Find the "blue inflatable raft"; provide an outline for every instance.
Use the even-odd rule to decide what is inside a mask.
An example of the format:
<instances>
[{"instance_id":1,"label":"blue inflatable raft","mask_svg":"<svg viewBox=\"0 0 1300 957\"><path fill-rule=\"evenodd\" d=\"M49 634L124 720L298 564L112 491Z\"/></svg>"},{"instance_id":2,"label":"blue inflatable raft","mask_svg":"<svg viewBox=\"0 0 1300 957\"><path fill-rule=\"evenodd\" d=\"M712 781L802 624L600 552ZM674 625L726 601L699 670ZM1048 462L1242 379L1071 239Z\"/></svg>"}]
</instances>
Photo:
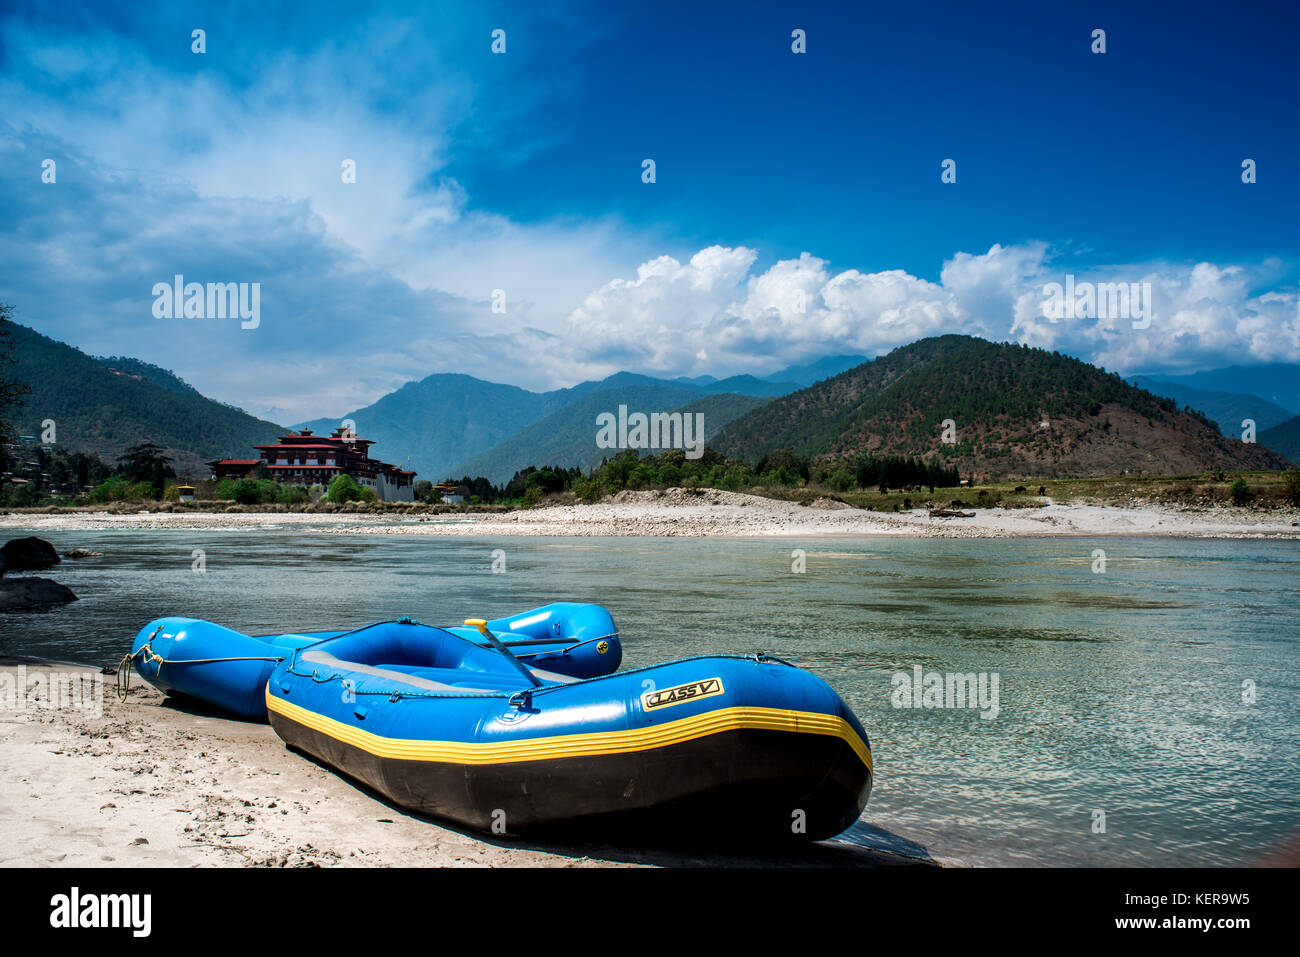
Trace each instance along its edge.
<instances>
[{"instance_id":1,"label":"blue inflatable raft","mask_svg":"<svg viewBox=\"0 0 1300 957\"><path fill-rule=\"evenodd\" d=\"M765 657L701 656L619 673L590 674L617 657L616 633L586 606L553 605L515 618L440 629L402 619L341 633L316 633L256 639L192 619L161 619L137 637L136 667L149 681L249 715L260 713L253 695L284 742L364 783L399 806L495 833L526 833L556 829L611 836L670 826L673 832L816 839L836 835L859 818L872 785L872 758L865 732L837 694L816 675ZM567 637L573 620L608 634L585 636L595 655L543 646L507 644L507 635L521 634L520 621L542 614L543 635L514 642L549 640L555 620ZM177 666L168 653L241 658L245 650L267 652L241 660ZM200 668L218 666L199 683Z\"/></svg>"},{"instance_id":2,"label":"blue inflatable raft","mask_svg":"<svg viewBox=\"0 0 1300 957\"><path fill-rule=\"evenodd\" d=\"M130 658L140 676L166 694L193 697L244 717L266 719L267 713L263 691L274 667L292 651L351 633L339 631L306 632L271 636L250 636L201 619L170 617L152 621L137 634ZM561 677L586 678L612 673L621 664L621 646L612 617L600 605L559 602L485 624L526 665ZM483 640L476 628L455 625L448 630L468 639Z\"/></svg>"}]
</instances>

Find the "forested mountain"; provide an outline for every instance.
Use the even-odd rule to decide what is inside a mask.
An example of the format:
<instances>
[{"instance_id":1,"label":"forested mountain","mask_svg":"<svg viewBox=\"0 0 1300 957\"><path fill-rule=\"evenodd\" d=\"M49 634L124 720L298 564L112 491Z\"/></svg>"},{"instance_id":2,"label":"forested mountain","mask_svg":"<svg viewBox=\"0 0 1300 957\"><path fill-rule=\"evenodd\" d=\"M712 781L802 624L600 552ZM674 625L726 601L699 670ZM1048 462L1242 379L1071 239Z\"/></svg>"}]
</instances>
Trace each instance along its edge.
<instances>
[{"instance_id":1,"label":"forested mountain","mask_svg":"<svg viewBox=\"0 0 1300 957\"><path fill-rule=\"evenodd\" d=\"M710 444L721 453L752 460L781 448L813 456L900 455L935 459L982 478L1108 475L1127 469L1155 473L1179 473L1213 469L1263 469L1283 467L1281 458L1260 445L1225 438L1202 416L1181 411L1173 400L1138 389L1116 375L1058 353L955 335L923 339L801 391L776 400L733 421ZM946 423L951 425L952 445L943 441Z\"/></svg>"},{"instance_id":2,"label":"forested mountain","mask_svg":"<svg viewBox=\"0 0 1300 957\"><path fill-rule=\"evenodd\" d=\"M178 474L206 478L206 460L224 457L251 457L254 445L269 442L285 431L281 426L255 418L241 410L209 399L164 369L130 358L98 359L16 323L1 319L10 336L14 362L7 375L32 389L11 418L18 433L40 437L44 420L54 420L57 447L94 453L112 464L129 446L151 441L166 450Z\"/></svg>"}]
</instances>

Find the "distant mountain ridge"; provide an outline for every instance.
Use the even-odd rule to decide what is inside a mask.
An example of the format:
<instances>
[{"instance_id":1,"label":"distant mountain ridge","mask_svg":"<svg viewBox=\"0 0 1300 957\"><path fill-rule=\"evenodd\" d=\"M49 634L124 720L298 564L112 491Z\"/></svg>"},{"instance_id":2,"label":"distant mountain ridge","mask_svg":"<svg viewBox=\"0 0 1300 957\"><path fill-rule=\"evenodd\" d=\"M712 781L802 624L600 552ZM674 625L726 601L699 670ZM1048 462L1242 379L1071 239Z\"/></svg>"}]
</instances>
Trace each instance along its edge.
<instances>
[{"instance_id":1,"label":"distant mountain ridge","mask_svg":"<svg viewBox=\"0 0 1300 957\"><path fill-rule=\"evenodd\" d=\"M1157 473L1182 473L1214 469L1275 469L1286 463L1267 448L1226 438L1202 418L1179 410L1175 402L1134 387L1116 375L1058 353L956 335L926 338L745 414L727 425L711 444L723 454L752 460L781 448L810 456L897 455L922 457L986 478L1111 475L1126 469ZM953 426L955 444L942 442L945 423Z\"/></svg>"},{"instance_id":2,"label":"distant mountain ridge","mask_svg":"<svg viewBox=\"0 0 1300 957\"><path fill-rule=\"evenodd\" d=\"M448 466L463 458L495 446L533 423L564 400L551 394L537 394L515 386L487 382L467 375L439 373L408 383L370 405L338 419L316 419L296 425L326 435L350 419L358 435L373 441L372 454L377 458L418 472L421 479L440 480Z\"/></svg>"},{"instance_id":3,"label":"distant mountain ridge","mask_svg":"<svg viewBox=\"0 0 1300 957\"><path fill-rule=\"evenodd\" d=\"M647 411L668 411L711 395L771 399L801 387L782 372L767 378L739 375L721 379L705 376L667 380L632 372L617 372L608 377L542 393L462 375L436 374L407 384L369 405L338 418L317 418L295 426L323 433L339 427L344 420L351 420L360 436L374 440L374 456L416 470L422 478L433 481L470 474L506 481L514 474L508 463L519 463L516 468L545 463L570 466L591 458L579 450L594 441L595 427L576 414L556 419L537 431L532 427L569 406L618 408L620 393L627 403L642 403ZM733 400L705 405L707 427L721 426L726 410L740 407ZM816 362L798 372L801 377L816 373ZM573 459L546 458L547 452L577 456ZM512 443L488 456L490 451L508 441ZM586 400L598 393L605 394L593 403ZM522 450L533 448L531 457Z\"/></svg>"},{"instance_id":4,"label":"distant mountain ridge","mask_svg":"<svg viewBox=\"0 0 1300 957\"><path fill-rule=\"evenodd\" d=\"M1290 462L1300 465L1300 414L1278 425L1258 433L1257 441L1261 444L1287 458Z\"/></svg>"},{"instance_id":5,"label":"distant mountain ridge","mask_svg":"<svg viewBox=\"0 0 1300 957\"><path fill-rule=\"evenodd\" d=\"M448 473L454 477L483 475L496 484L504 484L518 471L530 465L557 465L590 469L620 450L597 447L597 416L606 412L616 415L621 404L630 412L665 412L698 413L703 415L704 439L708 442L727 422L770 401L763 397L721 393L701 395L688 388L668 386L642 385L596 391L566 405L500 444L453 466Z\"/></svg>"},{"instance_id":6,"label":"distant mountain ridge","mask_svg":"<svg viewBox=\"0 0 1300 957\"><path fill-rule=\"evenodd\" d=\"M793 365L774 373L756 377L765 382L777 383L790 387L789 391L811 385L868 361L868 357L860 355L839 355L826 357L805 364ZM720 380L714 376L705 374L693 377L675 377L673 383L697 386L703 388L732 380ZM714 391L736 391L735 389L721 388Z\"/></svg>"},{"instance_id":7,"label":"distant mountain ridge","mask_svg":"<svg viewBox=\"0 0 1300 957\"><path fill-rule=\"evenodd\" d=\"M869 361L868 357L860 355L837 355L823 358L806 364L792 366L765 378L771 381L781 380L794 382L803 387L810 386L820 381L836 376L843 372Z\"/></svg>"},{"instance_id":8,"label":"distant mountain ridge","mask_svg":"<svg viewBox=\"0 0 1300 957\"><path fill-rule=\"evenodd\" d=\"M1242 423L1246 420L1254 421L1256 430L1262 431L1284 422L1295 414L1291 411L1256 395L1199 389L1151 376L1133 376L1128 380L1151 393L1172 398L1180 407L1190 407L1204 413L1215 422L1222 434L1231 438L1240 438L1243 431Z\"/></svg>"},{"instance_id":9,"label":"distant mountain ridge","mask_svg":"<svg viewBox=\"0 0 1300 957\"><path fill-rule=\"evenodd\" d=\"M1197 389L1259 396L1296 414L1300 412L1300 364L1271 363L1252 366L1234 366L1188 374L1177 375L1154 373L1148 377Z\"/></svg>"}]
</instances>

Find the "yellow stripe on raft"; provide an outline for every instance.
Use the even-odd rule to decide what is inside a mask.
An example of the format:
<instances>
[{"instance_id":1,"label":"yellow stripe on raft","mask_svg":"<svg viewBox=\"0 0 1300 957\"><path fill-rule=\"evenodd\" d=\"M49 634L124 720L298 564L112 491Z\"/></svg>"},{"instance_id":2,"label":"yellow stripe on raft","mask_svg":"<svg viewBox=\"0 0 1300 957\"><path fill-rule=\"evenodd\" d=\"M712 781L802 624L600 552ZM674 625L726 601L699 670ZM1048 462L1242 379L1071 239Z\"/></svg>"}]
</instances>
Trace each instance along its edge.
<instances>
[{"instance_id":1,"label":"yellow stripe on raft","mask_svg":"<svg viewBox=\"0 0 1300 957\"><path fill-rule=\"evenodd\" d=\"M719 733L736 730L767 730L832 736L844 740L873 774L871 751L849 723L837 716L781 709L754 707L729 707L647 728L553 736L504 742L459 742L403 739L383 737L317 713L273 695L268 684L265 695L268 709L311 729L382 758L477 765L485 765L625 753L660 748Z\"/></svg>"}]
</instances>

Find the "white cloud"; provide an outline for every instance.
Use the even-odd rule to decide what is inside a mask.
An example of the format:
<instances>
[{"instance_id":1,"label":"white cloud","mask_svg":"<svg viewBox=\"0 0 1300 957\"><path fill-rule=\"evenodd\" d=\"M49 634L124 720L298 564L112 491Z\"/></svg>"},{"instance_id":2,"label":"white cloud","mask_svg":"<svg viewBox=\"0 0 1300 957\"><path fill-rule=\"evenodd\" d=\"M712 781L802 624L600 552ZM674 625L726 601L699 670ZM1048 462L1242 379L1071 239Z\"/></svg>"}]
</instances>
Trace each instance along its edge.
<instances>
[{"instance_id":1,"label":"white cloud","mask_svg":"<svg viewBox=\"0 0 1300 957\"><path fill-rule=\"evenodd\" d=\"M1068 269L1041 271L1038 284L1018 293L1010 335L1020 342L1079 355L1115 371L1188 371L1239 364L1300 361L1300 300L1294 287L1266 289L1276 283L1281 270L1276 260L1257 264L1171 263L1163 262L1099 267L1075 273L1075 282L1150 284L1152 309L1148 328L1139 328L1126 316L1052 321L1042 315L1042 282L1064 282Z\"/></svg>"},{"instance_id":2,"label":"white cloud","mask_svg":"<svg viewBox=\"0 0 1300 957\"><path fill-rule=\"evenodd\" d=\"M676 374L766 372L809 358L853 350L874 356L924 336L961 333L1061 350L1124 372L1272 361L1300 361L1297 295L1295 289L1254 290L1277 280L1281 264L1150 263L1066 269L1045 243L994 246L984 254L957 253L943 265L938 284L897 269L866 273L853 268L832 274L826 261L806 253L751 275L756 250L715 246L700 251L685 265L667 255L642 264L635 280L612 280L588 296L570 316L575 361ZM1134 328L1135 317L1080 318L1053 322L1043 314L1044 284L1063 281L1068 270L1078 282L1151 283L1153 310L1148 328Z\"/></svg>"}]
</instances>

